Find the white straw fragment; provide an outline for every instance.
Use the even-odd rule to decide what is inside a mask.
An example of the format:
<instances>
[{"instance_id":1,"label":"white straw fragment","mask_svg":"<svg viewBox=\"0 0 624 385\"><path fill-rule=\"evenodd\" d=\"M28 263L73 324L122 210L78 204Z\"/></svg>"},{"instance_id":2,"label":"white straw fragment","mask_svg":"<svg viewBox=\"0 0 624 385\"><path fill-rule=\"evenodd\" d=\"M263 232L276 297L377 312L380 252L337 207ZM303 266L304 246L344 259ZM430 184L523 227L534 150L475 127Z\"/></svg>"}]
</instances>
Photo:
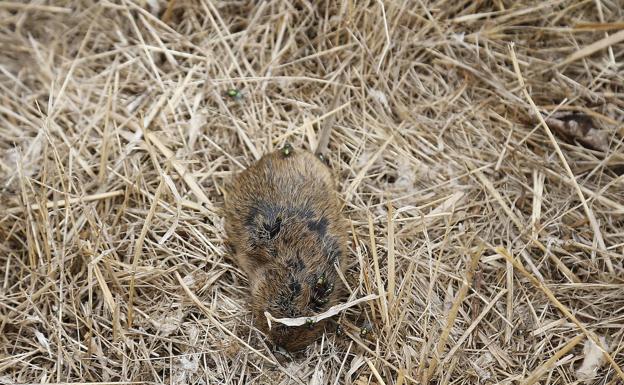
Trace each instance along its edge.
<instances>
[{"instance_id":1,"label":"white straw fragment","mask_svg":"<svg viewBox=\"0 0 624 385\"><path fill-rule=\"evenodd\" d=\"M301 326L310 323L316 323L324 319L329 318L343 311L360 303L376 299L380 296L376 294L371 294L364 297L342 304L335 305L331 307L326 311L317 315L308 317L286 318L275 318L267 311L263 312L266 318L270 329L271 329L271 322L279 323L288 326Z\"/></svg>"}]
</instances>

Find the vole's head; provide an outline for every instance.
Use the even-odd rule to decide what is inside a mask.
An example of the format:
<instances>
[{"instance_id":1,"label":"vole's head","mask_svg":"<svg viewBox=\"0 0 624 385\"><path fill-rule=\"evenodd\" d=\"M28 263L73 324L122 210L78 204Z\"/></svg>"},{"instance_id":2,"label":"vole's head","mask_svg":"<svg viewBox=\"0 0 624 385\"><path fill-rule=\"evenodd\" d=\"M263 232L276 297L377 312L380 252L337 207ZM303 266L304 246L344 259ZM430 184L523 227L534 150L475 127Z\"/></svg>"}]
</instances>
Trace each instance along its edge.
<instances>
[{"instance_id":1,"label":"vole's head","mask_svg":"<svg viewBox=\"0 0 624 385\"><path fill-rule=\"evenodd\" d=\"M274 258L260 267L256 279L251 282L252 308L258 327L265 332L274 344L290 351L301 350L321 336L327 324L327 320L294 327L273 322L270 331L264 314L267 310L274 318L286 318L309 317L324 312L330 307L336 304L342 284L334 264L337 260L333 258L327 246L316 237L312 237L302 234L296 239L286 239L286 242L276 242L273 250Z\"/></svg>"}]
</instances>

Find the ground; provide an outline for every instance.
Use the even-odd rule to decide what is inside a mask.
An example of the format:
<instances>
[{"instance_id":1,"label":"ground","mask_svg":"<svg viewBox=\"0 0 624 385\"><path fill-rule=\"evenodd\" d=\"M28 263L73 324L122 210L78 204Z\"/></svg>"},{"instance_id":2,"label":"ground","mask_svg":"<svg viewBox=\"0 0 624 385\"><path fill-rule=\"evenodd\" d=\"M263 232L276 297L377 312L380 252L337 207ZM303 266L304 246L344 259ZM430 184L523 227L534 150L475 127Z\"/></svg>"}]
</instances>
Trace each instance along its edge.
<instances>
[{"instance_id":1,"label":"ground","mask_svg":"<svg viewBox=\"0 0 624 385\"><path fill-rule=\"evenodd\" d=\"M160 0L26 0L0 4L0 383L126 383L135 381L174 384L519 384L616 383L624 378L624 177L624 98L624 5L621 1L275 0L258 1ZM338 317L344 333L326 332L324 339L291 358L272 351L254 327L247 307L247 279L225 252L222 214L223 190L231 176L267 152L289 142L296 148L315 148L322 127L332 126L328 156L351 227L350 262L347 278L352 301L372 294L380 297L352 307Z\"/></svg>"}]
</instances>

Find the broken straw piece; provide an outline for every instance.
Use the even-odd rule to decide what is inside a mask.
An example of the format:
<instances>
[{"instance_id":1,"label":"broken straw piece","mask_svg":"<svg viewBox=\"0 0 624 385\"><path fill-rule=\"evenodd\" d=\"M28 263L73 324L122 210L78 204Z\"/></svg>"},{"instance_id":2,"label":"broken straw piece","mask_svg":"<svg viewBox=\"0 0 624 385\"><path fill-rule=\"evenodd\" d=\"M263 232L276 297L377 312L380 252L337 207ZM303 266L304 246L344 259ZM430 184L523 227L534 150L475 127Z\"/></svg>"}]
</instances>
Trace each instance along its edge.
<instances>
[{"instance_id":1,"label":"broken straw piece","mask_svg":"<svg viewBox=\"0 0 624 385\"><path fill-rule=\"evenodd\" d=\"M51 357L53 356L50 347L48 340L43 333L40 332L36 330L35 329L34 333L39 344L47 351L49 356Z\"/></svg>"},{"instance_id":2,"label":"broken straw piece","mask_svg":"<svg viewBox=\"0 0 624 385\"><path fill-rule=\"evenodd\" d=\"M375 294L372 294L343 304L339 304L331 307L326 311L317 315L308 317L286 318L275 318L267 311L263 312L267 320L269 329L271 329L271 322L279 323L288 326L301 326L307 323L316 323L324 319L329 318L349 308L366 301L377 299L379 296Z\"/></svg>"}]
</instances>

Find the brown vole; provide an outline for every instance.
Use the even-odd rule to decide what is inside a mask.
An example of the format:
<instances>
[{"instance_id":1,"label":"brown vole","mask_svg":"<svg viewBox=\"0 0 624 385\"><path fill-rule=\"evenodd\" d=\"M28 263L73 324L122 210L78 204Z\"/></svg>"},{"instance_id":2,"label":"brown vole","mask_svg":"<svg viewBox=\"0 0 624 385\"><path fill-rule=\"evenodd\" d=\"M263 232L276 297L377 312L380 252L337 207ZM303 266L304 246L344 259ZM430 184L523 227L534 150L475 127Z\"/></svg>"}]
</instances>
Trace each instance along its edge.
<instances>
[{"instance_id":1,"label":"brown vole","mask_svg":"<svg viewBox=\"0 0 624 385\"><path fill-rule=\"evenodd\" d=\"M348 225L341 215L339 200L330 170L318 157L305 150L285 146L283 149L266 155L235 177L227 193L225 203L226 229L230 251L240 267L246 274L250 283L251 299L250 304L257 326L267 334L274 344L291 351L300 350L321 336L328 320L293 328L274 322L270 331L263 312L267 311L277 318L287 318L311 316L326 310L339 299L342 285L336 269L344 269L345 263Z\"/></svg>"}]
</instances>

